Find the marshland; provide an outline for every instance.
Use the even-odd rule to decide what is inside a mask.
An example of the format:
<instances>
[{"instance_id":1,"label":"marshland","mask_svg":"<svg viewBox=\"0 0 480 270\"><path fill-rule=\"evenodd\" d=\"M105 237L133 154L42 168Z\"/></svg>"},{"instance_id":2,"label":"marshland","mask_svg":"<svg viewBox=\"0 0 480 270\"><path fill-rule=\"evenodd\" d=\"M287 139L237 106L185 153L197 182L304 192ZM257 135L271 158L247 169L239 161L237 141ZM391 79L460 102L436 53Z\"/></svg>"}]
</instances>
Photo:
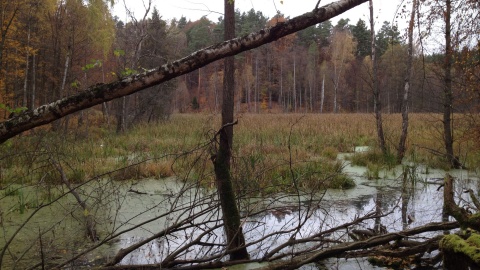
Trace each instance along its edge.
<instances>
[{"instance_id":1,"label":"marshland","mask_svg":"<svg viewBox=\"0 0 480 270\"><path fill-rule=\"evenodd\" d=\"M465 269L480 266L480 189L479 60L478 1L389 1L386 6L376 0L342 0L326 3L315 0L273 2L273 8L241 10L242 1L225 0L218 13L219 2L202 1L203 16L195 20L167 12L168 3L154 0L130 1L96 0L0 1L0 269L354 269ZM292 6L305 8L305 13L291 18ZM114 10L121 4L127 12L123 15Z\"/></svg>"},{"instance_id":2,"label":"marshland","mask_svg":"<svg viewBox=\"0 0 480 270\"><path fill-rule=\"evenodd\" d=\"M153 125L139 125L121 136L101 124L60 136L45 129L13 139L2 145L2 239L13 239L4 260L6 266L25 267L42 262L52 265L67 261L72 268L99 266L110 261L120 249L155 236L119 262L123 264L159 263L175 251L182 250L176 256L186 259L211 256L220 250L222 238L215 186L211 157L215 130L220 120L218 115L200 114L173 114L167 121ZM477 187L479 154L478 143L469 130L470 116L462 115L465 121L456 121L459 140L455 150L468 170L448 170L448 161L434 151L442 148L439 114L412 114L408 150L404 163L397 165L393 154L384 156L378 151L373 114L266 114L238 114L235 129L232 169L232 176L247 239L251 241L252 259L258 261L275 246L287 241L292 234L299 234L306 239L325 232L331 239L317 248L355 239L343 226L350 222L350 230L372 230L379 224L385 227L385 233L403 230L442 220L443 193L438 190L447 171L459 179L458 192ZM183 250L183 243L177 237L196 237L206 230L210 234L201 241L216 243L219 247L192 246ZM385 131L389 141L396 141L400 115L385 115ZM91 241L85 235L85 216L94 216L97 241ZM375 262L382 264L412 265L413 257L398 261ZM72 189L85 203L84 208L73 196ZM196 226L186 226L192 217ZM92 114L91 121L103 122ZM369 264L365 259L362 263L367 269ZM171 229L178 225L182 230ZM163 235L155 235L163 229Z\"/></svg>"}]
</instances>

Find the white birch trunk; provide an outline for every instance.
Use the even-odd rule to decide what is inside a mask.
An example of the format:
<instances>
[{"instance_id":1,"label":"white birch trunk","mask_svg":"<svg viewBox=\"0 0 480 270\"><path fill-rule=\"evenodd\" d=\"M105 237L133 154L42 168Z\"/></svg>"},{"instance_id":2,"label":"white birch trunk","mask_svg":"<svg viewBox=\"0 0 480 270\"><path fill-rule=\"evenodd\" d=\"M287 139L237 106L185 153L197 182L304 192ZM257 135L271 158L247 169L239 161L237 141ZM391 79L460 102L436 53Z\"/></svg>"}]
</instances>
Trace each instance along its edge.
<instances>
[{"instance_id":1,"label":"white birch trunk","mask_svg":"<svg viewBox=\"0 0 480 270\"><path fill-rule=\"evenodd\" d=\"M296 59L294 54L294 58L293 75L293 94L294 110L295 114L297 111L297 106L296 85Z\"/></svg>"},{"instance_id":2,"label":"white birch trunk","mask_svg":"<svg viewBox=\"0 0 480 270\"><path fill-rule=\"evenodd\" d=\"M323 75L322 84L321 96L320 105L320 113L323 113L324 102L325 86L325 74Z\"/></svg>"},{"instance_id":3,"label":"white birch trunk","mask_svg":"<svg viewBox=\"0 0 480 270\"><path fill-rule=\"evenodd\" d=\"M31 97L30 110L34 110L35 108L36 89L36 57L34 53L32 56L32 88Z\"/></svg>"}]
</instances>

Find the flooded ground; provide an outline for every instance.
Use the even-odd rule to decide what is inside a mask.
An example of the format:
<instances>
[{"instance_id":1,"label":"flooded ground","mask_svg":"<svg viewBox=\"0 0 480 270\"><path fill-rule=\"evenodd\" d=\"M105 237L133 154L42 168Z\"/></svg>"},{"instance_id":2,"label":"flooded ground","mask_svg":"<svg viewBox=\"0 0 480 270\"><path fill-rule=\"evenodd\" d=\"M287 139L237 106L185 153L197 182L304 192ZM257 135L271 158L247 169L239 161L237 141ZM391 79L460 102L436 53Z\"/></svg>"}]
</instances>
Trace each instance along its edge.
<instances>
[{"instance_id":1,"label":"flooded ground","mask_svg":"<svg viewBox=\"0 0 480 270\"><path fill-rule=\"evenodd\" d=\"M244 230L247 242L256 242L247 248L254 259L263 257L295 234L299 239L315 235L370 213L389 214L379 219L362 222L354 227L360 229L381 228L387 232L393 232L434 222L442 221L443 191L440 187L443 181L444 171L430 169L420 166L412 166L408 168L416 176L415 181L403 182L401 175L406 166L400 166L392 170L381 172L380 179L367 180L367 168L351 166L345 159L345 153L338 156L345 162L344 170L355 180L357 187L351 190L330 190L312 197L301 196L297 197L281 196L264 199L251 199L242 208L242 213L249 216L244 219ZM114 239L91 254L81 255L77 261L66 266L72 268L86 267L103 264L111 259L117 251L149 238L154 238L122 259L120 264L147 264L158 263L175 253L182 259L195 259L222 251L223 229L219 226L220 214L207 199L214 195L209 191L188 188L183 184L173 179L146 179L119 183L97 180L83 187L82 195L92 205L97 205L91 209L97 220L100 239L110 237ZM52 263L57 263L80 253L93 245L84 241L82 217L89 214L80 209L72 198L65 197L36 212L33 203L20 213L20 199L18 195L3 197L1 207L3 213L1 238L4 245L20 225L32 216L25 227L20 230L4 256L4 266L11 267L23 265L31 266L45 261L45 254L49 254L48 260ZM463 190L472 189L478 195L479 177L464 170L453 170L448 173L456 178L456 195L464 199L460 204L467 204L469 200ZM358 259L326 261L325 266L331 269L377 269L365 260ZM167 236L157 233L190 217L195 217L190 221L194 226L169 231ZM348 241L349 237L343 230L326 236L337 241ZM210 245L198 245L181 251L182 246L197 239ZM30 202L35 193L23 190L24 194L30 194L26 200ZM66 191L58 187L51 191L59 195ZM282 253L294 252L298 247L288 247ZM263 208L271 208L260 214L251 214ZM238 269L256 268L259 264L255 264ZM267 237L277 231L285 231L285 233ZM309 265L304 269L317 269L317 265ZM301 229L295 230L301 221ZM39 197L38 202L46 201ZM24 259L18 259L21 254Z\"/></svg>"},{"instance_id":2,"label":"flooded ground","mask_svg":"<svg viewBox=\"0 0 480 270\"><path fill-rule=\"evenodd\" d=\"M444 171L428 169L421 167L409 167L415 172L417 177L414 184L408 185L408 191L403 188L404 184L401 177L404 167L400 166L392 170L383 172L380 179L374 180L366 180L366 168L352 166L345 160L345 171L357 182L357 188L350 190L329 190L320 196L322 199L319 208L307 209L308 198L301 197L301 211L297 211L296 197L274 198L266 199L261 205L269 205L268 201L277 207L262 214L251 216L245 221L244 228L247 242L252 242L261 237L279 231L287 231L296 227L299 221L309 217L297 233L303 237L307 237L351 221L355 218L374 212L381 214L392 213L375 221L371 220L358 225L358 229L374 229L376 221L388 232L398 231L423 225L432 222L442 222L443 192L440 186L443 182ZM171 241L165 249L166 241L153 241L123 259L121 263L126 264L158 263L170 252L176 249L183 241ZM450 174L458 179L456 188L457 194L469 202L467 195L462 193L469 188L478 191L479 177L463 170L452 170ZM248 247L252 258L260 258L291 237L291 233L286 233ZM118 244L118 248L124 248L136 241L147 236L152 227L127 233ZM364 260L353 259L348 261L342 260L328 262L329 268L350 269L354 263L355 268L359 268L359 263L365 269L374 269ZM141 183L142 190L161 189L154 181L149 180ZM200 231L188 230L177 235L177 237L187 239L199 235ZM348 241L348 236L339 234L330 238ZM222 229L218 228L212 234L222 236ZM190 254L201 254L202 250L191 250ZM183 259L193 259L196 257L186 254ZM145 207L145 200L135 207ZM135 213L141 209L131 208ZM222 241L220 236L217 243ZM345 159L341 154L340 159ZM152 206L155 200L151 201Z\"/></svg>"}]
</instances>

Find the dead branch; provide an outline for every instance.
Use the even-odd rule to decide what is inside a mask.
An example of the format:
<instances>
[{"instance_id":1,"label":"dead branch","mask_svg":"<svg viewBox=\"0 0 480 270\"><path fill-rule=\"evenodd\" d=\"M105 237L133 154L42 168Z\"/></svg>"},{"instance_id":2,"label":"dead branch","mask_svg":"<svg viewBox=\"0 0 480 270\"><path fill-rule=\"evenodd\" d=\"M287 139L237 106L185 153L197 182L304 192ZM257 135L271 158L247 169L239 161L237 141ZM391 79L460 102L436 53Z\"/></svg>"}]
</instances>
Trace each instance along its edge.
<instances>
[{"instance_id":1,"label":"dead branch","mask_svg":"<svg viewBox=\"0 0 480 270\"><path fill-rule=\"evenodd\" d=\"M155 234L132 245L127 248L119 250L117 253L105 266L112 266L118 263L126 256L135 250L149 242L155 239L166 236L170 233L183 230L196 225L189 226L185 226L185 224L189 224L193 222L197 218L210 212L218 206L215 204L191 215L187 218L181 222L176 222L174 225L170 226L163 230ZM186 211L190 211L190 209L186 209Z\"/></svg>"},{"instance_id":2,"label":"dead branch","mask_svg":"<svg viewBox=\"0 0 480 270\"><path fill-rule=\"evenodd\" d=\"M442 157L448 157L448 154L431 148L414 144L416 147L427 150L429 152L434 155ZM461 163L458 156L452 156L453 164L453 168L464 169L466 170L468 168L463 164Z\"/></svg>"},{"instance_id":3,"label":"dead branch","mask_svg":"<svg viewBox=\"0 0 480 270\"><path fill-rule=\"evenodd\" d=\"M64 193L59 196L51 201L47 203L43 203L33 210L33 211L25 220L13 233L6 241L6 242L2 248L0 248L0 267L1 269L3 259L10 245L13 241L19 234L22 229L27 225L27 223L43 209L48 207L56 203L64 197L68 195L68 193Z\"/></svg>"},{"instance_id":4,"label":"dead branch","mask_svg":"<svg viewBox=\"0 0 480 270\"><path fill-rule=\"evenodd\" d=\"M478 199L475 195L472 189L469 189L464 192L469 193L471 199L477 211L479 211L480 209L480 203Z\"/></svg>"},{"instance_id":5,"label":"dead branch","mask_svg":"<svg viewBox=\"0 0 480 270\"><path fill-rule=\"evenodd\" d=\"M396 233L392 233L376 236L363 241L342 244L316 252L304 255L296 258L290 261L283 261L272 264L268 266L257 268L258 270L285 269L296 269L306 264L333 257L354 257L374 255L379 255L383 252L381 250L373 249L369 252L365 251L361 251L357 253L349 252L357 250L377 247L388 243L392 241L400 240L408 236L416 235L424 232L455 229L459 226L457 222L446 222L444 223L431 223L427 225ZM255 258L250 260L236 261L213 261L186 266L174 267L178 270L190 270L209 269L227 267L235 265L256 262L261 262L263 261ZM152 264L148 265L127 265L107 267L101 269L116 270L151 269L169 269L167 268L161 268L161 264ZM438 242L439 238L433 238L409 250L414 256L413 250L420 252L424 252L435 246ZM384 251L385 256L390 255L397 258L396 254ZM185 261L185 264L193 262L191 261ZM410 254L406 250L404 254Z\"/></svg>"},{"instance_id":6,"label":"dead branch","mask_svg":"<svg viewBox=\"0 0 480 270\"><path fill-rule=\"evenodd\" d=\"M364 250L352 252L348 252L345 257L359 257L380 256L402 258L414 255L420 255L433 250L437 250L439 246L439 242L443 236L439 235L423 242L416 242L414 245L413 241L405 240L400 240L390 245L386 246L381 246L377 248L369 250Z\"/></svg>"},{"instance_id":7,"label":"dead branch","mask_svg":"<svg viewBox=\"0 0 480 270\"><path fill-rule=\"evenodd\" d=\"M480 216L475 214L474 216L465 209L460 207L455 203L454 196L454 178L447 173L445 177L444 186L444 207L447 214L455 218L459 222L462 227L469 227L475 230L480 231Z\"/></svg>"},{"instance_id":8,"label":"dead branch","mask_svg":"<svg viewBox=\"0 0 480 270\"><path fill-rule=\"evenodd\" d=\"M391 213L390 212L383 215L379 216L374 213L370 213L362 217L356 219L352 221L319 233L311 236L306 239L312 241L315 239L322 239L326 235L328 235L340 230L345 229L356 224L358 224L367 220L385 216ZM290 240L280 245L268 253L263 256L262 260L273 260L280 259L277 257L273 258L274 255L279 253L283 249L287 247L296 245L302 243L306 243L305 239L290 239Z\"/></svg>"},{"instance_id":9,"label":"dead branch","mask_svg":"<svg viewBox=\"0 0 480 270\"><path fill-rule=\"evenodd\" d=\"M169 215L176 212L181 212L185 213L185 212L190 210L192 206L186 205L188 206L181 206L173 210L158 216L154 217L143 222L137 224L127 229L119 231L110 235L104 239L92 246L86 249L69 259L65 261L60 264L56 265L54 269L60 269L66 265L78 259L88 253L109 242L123 234L124 234L135 229ZM203 201L199 201L196 205L200 207L204 205L209 205L211 204L209 200L205 199ZM156 205L151 208L158 207ZM163 201L159 203L165 203ZM132 220L127 220L128 222ZM151 209L147 209L147 211L149 210Z\"/></svg>"},{"instance_id":10,"label":"dead branch","mask_svg":"<svg viewBox=\"0 0 480 270\"><path fill-rule=\"evenodd\" d=\"M62 182L66 185L69 191L75 198L83 210L85 218L85 223L87 236L92 242L96 242L99 238L96 231L96 222L94 217L87 206L86 201L82 200L80 196L76 190L70 183L62 167L58 162L53 159L49 159L51 163L60 174Z\"/></svg>"},{"instance_id":11,"label":"dead branch","mask_svg":"<svg viewBox=\"0 0 480 270\"><path fill-rule=\"evenodd\" d=\"M458 228L460 224L457 222L446 222L442 223L432 223L419 227L395 233L390 233L372 237L363 241L351 242L335 246L310 254L306 254L297 258L292 259L289 263L279 262L265 267L259 268L259 270L290 269L296 269L306 264L333 257L342 257L346 252L351 251L370 248L386 244L390 242L399 240L409 236L431 231L448 230Z\"/></svg>"}]
</instances>

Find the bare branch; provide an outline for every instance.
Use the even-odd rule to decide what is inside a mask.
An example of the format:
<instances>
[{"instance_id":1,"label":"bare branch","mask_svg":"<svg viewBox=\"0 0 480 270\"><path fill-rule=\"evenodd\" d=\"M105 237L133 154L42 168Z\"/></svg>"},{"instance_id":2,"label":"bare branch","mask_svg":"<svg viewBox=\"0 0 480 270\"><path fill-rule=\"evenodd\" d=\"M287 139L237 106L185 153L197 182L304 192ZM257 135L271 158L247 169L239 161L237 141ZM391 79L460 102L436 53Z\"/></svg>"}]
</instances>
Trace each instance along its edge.
<instances>
[{"instance_id":1,"label":"bare branch","mask_svg":"<svg viewBox=\"0 0 480 270\"><path fill-rule=\"evenodd\" d=\"M347 243L335 246L315 252L312 254L306 254L291 261L286 264L285 262L277 263L273 265L258 269L264 270L283 269L296 269L303 265L324 259L331 257L340 256L346 252L355 250L364 249L386 244L391 241L400 240L409 236L431 231L446 230L454 229L459 227L459 222L446 222L444 223L432 223L419 227L394 233L390 233L372 237L365 240Z\"/></svg>"}]
</instances>

